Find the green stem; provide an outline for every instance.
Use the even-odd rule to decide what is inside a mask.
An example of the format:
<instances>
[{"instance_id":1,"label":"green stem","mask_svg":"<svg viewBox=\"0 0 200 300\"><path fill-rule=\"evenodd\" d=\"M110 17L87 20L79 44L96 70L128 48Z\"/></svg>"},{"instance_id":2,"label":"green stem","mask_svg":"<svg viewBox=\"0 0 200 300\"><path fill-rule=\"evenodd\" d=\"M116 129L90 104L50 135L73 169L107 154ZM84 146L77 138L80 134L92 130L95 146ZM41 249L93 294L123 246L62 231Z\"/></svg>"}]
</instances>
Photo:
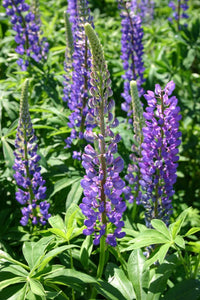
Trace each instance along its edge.
<instances>
[{"instance_id":1,"label":"green stem","mask_svg":"<svg viewBox=\"0 0 200 300\"><path fill-rule=\"evenodd\" d=\"M196 279L198 271L198 269L200 262L200 252L199 255L197 257L197 261L195 267L194 273L193 274L193 278Z\"/></svg>"},{"instance_id":2,"label":"green stem","mask_svg":"<svg viewBox=\"0 0 200 300\"><path fill-rule=\"evenodd\" d=\"M106 239L105 235L103 235L100 240L100 250L99 259L99 263L97 271L97 279L101 279L102 276L105 263L106 243ZM90 300L96 299L97 291L95 287L93 287Z\"/></svg>"},{"instance_id":3,"label":"green stem","mask_svg":"<svg viewBox=\"0 0 200 300\"><path fill-rule=\"evenodd\" d=\"M73 263L72 250L71 248L70 251L70 261L71 269L74 269ZM73 287L72 290L72 300L75 300L75 295ZM70 244L68 241L68 246Z\"/></svg>"},{"instance_id":4,"label":"green stem","mask_svg":"<svg viewBox=\"0 0 200 300\"><path fill-rule=\"evenodd\" d=\"M185 261L182 255L181 251L177 246L176 249L177 249L180 260L181 261L185 271L186 276L187 280L189 278L188 274L189 272L188 271L187 264L186 266Z\"/></svg>"}]
</instances>

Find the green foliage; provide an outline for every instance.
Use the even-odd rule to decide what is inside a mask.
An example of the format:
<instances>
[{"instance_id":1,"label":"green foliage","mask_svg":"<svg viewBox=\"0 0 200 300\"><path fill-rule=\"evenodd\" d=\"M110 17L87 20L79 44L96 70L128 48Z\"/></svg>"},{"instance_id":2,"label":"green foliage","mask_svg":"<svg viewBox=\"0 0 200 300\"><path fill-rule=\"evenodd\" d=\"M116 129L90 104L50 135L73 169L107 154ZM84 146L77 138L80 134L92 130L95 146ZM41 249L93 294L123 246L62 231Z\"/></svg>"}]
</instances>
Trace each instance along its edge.
<instances>
[{"instance_id":1,"label":"green foliage","mask_svg":"<svg viewBox=\"0 0 200 300\"><path fill-rule=\"evenodd\" d=\"M200 172L200 107L199 103L200 93L199 83L200 79L200 7L198 1L189 1L189 13L188 26L177 32L176 27L167 20L170 12L167 1L156 1L154 19L143 23L144 35L143 42L144 46L145 82L143 86L145 90L153 90L156 82L163 86L171 79L176 83L175 93L178 99L182 117L180 124L182 139L177 182L174 187L176 192L173 198L174 211L168 227L160 220L152 219L152 228L147 228L144 224L144 211L140 206L132 215L132 204L127 203L128 208L124 215L126 236L118 243L118 247L105 249L105 264L101 278L97 278L98 267L101 249L93 245L93 237L81 235L84 228L84 218L79 207L83 194L80 182L84 175L83 169L80 163L72 158L72 151L82 149L84 144L74 143L71 149L65 149L65 140L69 135L71 130L67 125L70 112L62 98L65 52L67 43L72 44L72 36L67 22L67 38L65 32L65 25L63 14L67 7L67 2L63 0L40 1L40 11L43 35L47 36L50 47L47 61L39 64L32 62L32 66L24 73L16 63L18 56L15 52L14 32L2 6L0 6L0 188L1 209L0 218L0 299L7 300L86 299L136 300L158 300L163 299L200 300L200 244L199 240L200 226L200 188L199 184ZM43 229L34 227L27 229L19 225L21 207L15 199L15 183L13 179L14 143L19 116L20 96L24 79L29 79L29 103L31 119L38 139L42 177L46 179L47 199L51 205L51 217L47 226ZM125 113L121 109L124 71L121 58L121 20L116 0L89 1L95 25L95 30L103 47L106 62L111 75L113 94L116 104L115 115L119 118L120 125L112 131L120 133L122 139L118 145L118 151L125 160L125 176L132 144L136 142L125 117ZM143 97L141 101L145 107L146 103Z\"/></svg>"}]
</instances>

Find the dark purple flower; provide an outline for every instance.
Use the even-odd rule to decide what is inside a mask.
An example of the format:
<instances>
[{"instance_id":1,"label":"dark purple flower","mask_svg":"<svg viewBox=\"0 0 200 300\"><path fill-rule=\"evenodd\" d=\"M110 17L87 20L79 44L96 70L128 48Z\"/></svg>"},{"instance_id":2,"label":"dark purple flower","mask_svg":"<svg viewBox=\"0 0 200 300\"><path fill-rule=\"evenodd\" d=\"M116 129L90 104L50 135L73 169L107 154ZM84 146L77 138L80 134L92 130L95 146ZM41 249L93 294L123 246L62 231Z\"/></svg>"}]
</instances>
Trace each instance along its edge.
<instances>
[{"instance_id":1,"label":"dark purple flower","mask_svg":"<svg viewBox=\"0 0 200 300\"><path fill-rule=\"evenodd\" d=\"M124 163L121 157L113 157L117 150L117 144L120 140L119 133L115 136L110 127L114 127L117 123L110 115L114 105L114 101L108 98L112 95L110 75L107 68L102 48L96 35L90 24L85 24L85 30L90 43L92 54L92 59L91 86L92 84L91 93L92 97L89 101L89 108L93 108L93 114L96 124L95 132L91 129L87 136L90 136L90 140L97 146L95 148L90 144L85 147L82 157L82 164L86 171L86 174L81 182L84 192L84 197L80 206L82 212L87 218L84 224L88 227L82 232L87 235L94 233L94 244L97 245L100 243L101 236L106 235L106 242L115 247L117 244L116 238L120 238L125 235L121 230L124 224L121 219L126 207L121 196L125 184L118 174L123 170Z\"/></svg>"},{"instance_id":2,"label":"dark purple flower","mask_svg":"<svg viewBox=\"0 0 200 300\"><path fill-rule=\"evenodd\" d=\"M88 38L85 36L84 25L87 22L93 23L91 18L87 0L80 0L77 5L77 1L69 1L67 10L71 24L67 20L67 44L66 55L65 70L66 72L64 84L64 95L63 100L67 102L68 107L72 112L69 117L69 121L68 125L72 130L70 136L65 140L67 149L70 147L74 139L83 139L84 137L83 133L85 129L90 130L94 126L92 123L92 117L87 117L89 110L88 106L89 92L91 86L89 78L91 69L91 54L89 50Z\"/></svg>"},{"instance_id":3,"label":"dark purple flower","mask_svg":"<svg viewBox=\"0 0 200 300\"><path fill-rule=\"evenodd\" d=\"M188 4L188 0L180 0L176 1L170 1L168 5L172 10L173 12L173 18L172 17L169 17L168 19L172 24L174 18L176 20L178 29L179 30L181 29L181 25L180 23L181 19L187 19L189 16L184 12L189 9ZM186 22L183 26L187 26Z\"/></svg>"},{"instance_id":4,"label":"dark purple flower","mask_svg":"<svg viewBox=\"0 0 200 300\"><path fill-rule=\"evenodd\" d=\"M162 91L161 87L157 84L155 87L155 95L152 91L148 91L144 97L146 98L148 105L144 114L146 121L146 127L143 128L143 142L141 146L143 150L141 151L142 157L141 161L139 164L141 174L142 174L140 182L144 192L141 201L145 208L146 214L146 222L149 227L151 219L156 218L163 219L167 224L172 211L171 198L174 193L173 186L176 181L177 176L176 173L178 157L178 150L177 148L180 144L181 133L179 130L179 121L182 117L179 113L180 109L177 105L177 99L175 96L169 97L172 93L175 87L174 81L170 81Z\"/></svg>"},{"instance_id":5,"label":"dark purple flower","mask_svg":"<svg viewBox=\"0 0 200 300\"><path fill-rule=\"evenodd\" d=\"M16 31L15 41L18 45L15 50L19 54L23 56L23 58L20 58L17 62L20 67L21 67L22 71L26 70L28 65L27 61L29 61L29 57L33 58L38 63L42 58L46 59L46 55L48 51L49 46L45 38L40 38L41 33L40 28L40 22L38 22L38 16L31 12L28 4L24 3L24 1L15 0L9 1L11 0L4 0L3 5L6 9L7 16L11 16L11 22L13 25L13 30Z\"/></svg>"},{"instance_id":6,"label":"dark purple flower","mask_svg":"<svg viewBox=\"0 0 200 300\"><path fill-rule=\"evenodd\" d=\"M143 46L142 42L143 34L143 30L141 26L141 18L137 15L133 13L132 3L120 0L119 3L119 7L121 11L120 15L122 19L121 23L122 29L122 33L121 44L122 46L121 51L122 53L121 58L123 62L123 66L126 74L121 77L124 79L124 92L121 94L125 101L121 106L123 110L127 112L127 115L129 118L132 114L131 104L130 85L130 80L136 80L138 88L139 96L143 95L144 91L142 85L145 81L143 77L144 67L142 59L143 53ZM131 121L131 119L128 120Z\"/></svg>"},{"instance_id":7,"label":"dark purple flower","mask_svg":"<svg viewBox=\"0 0 200 300\"><path fill-rule=\"evenodd\" d=\"M23 216L20 222L23 226L27 225L30 218L35 226L39 222L44 225L47 219L51 216L48 211L50 204L45 201L41 202L40 201L46 198L45 191L46 193L45 181L42 177L40 173L40 168L38 164L40 157L37 153L37 145L35 142L36 138L33 130L29 112L28 103L28 80L26 80L22 91L22 95L20 105L20 116L17 131L15 143L15 147L16 149L14 153L15 157L15 162L13 168L15 171L14 177L18 186L18 190L16 193L16 200L22 205L27 205L22 208L22 212Z\"/></svg>"}]
</instances>

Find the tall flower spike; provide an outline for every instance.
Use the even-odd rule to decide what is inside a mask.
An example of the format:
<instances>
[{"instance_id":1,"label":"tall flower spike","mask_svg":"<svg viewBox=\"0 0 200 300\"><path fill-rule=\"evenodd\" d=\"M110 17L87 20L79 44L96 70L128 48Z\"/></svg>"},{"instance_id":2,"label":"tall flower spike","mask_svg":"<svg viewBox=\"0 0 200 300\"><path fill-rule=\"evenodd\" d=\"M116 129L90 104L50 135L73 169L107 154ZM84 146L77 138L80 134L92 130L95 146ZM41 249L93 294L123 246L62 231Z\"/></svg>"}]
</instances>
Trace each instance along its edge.
<instances>
[{"instance_id":1,"label":"tall flower spike","mask_svg":"<svg viewBox=\"0 0 200 300\"><path fill-rule=\"evenodd\" d=\"M35 17L34 13L30 12L30 5L26 4L24 0L3 0L3 5L6 9L7 16L11 16L11 22L13 25L13 30L16 31L15 41L18 45L15 50L19 54L22 56L17 62L19 66L20 66L22 70L26 70L29 64L29 56L37 62L41 60L46 58L49 46L45 38L40 39L40 23Z\"/></svg>"},{"instance_id":2,"label":"tall flower spike","mask_svg":"<svg viewBox=\"0 0 200 300\"><path fill-rule=\"evenodd\" d=\"M181 19L187 19L189 17L187 13L185 13L188 9L188 0L178 0L176 5L175 1L170 1L168 6L173 9L173 18L171 17L167 19L172 23L174 18L177 23L177 28L178 32L181 28L181 27L180 23ZM187 25L185 22L184 26L186 27Z\"/></svg>"},{"instance_id":3,"label":"tall flower spike","mask_svg":"<svg viewBox=\"0 0 200 300\"><path fill-rule=\"evenodd\" d=\"M123 66L126 74L121 76L124 80L124 92L121 94L125 101L121 106L124 111L127 112L127 116L130 117L132 114L131 106L130 83L131 80L136 80L139 93L139 96L143 95L144 91L142 85L145 81L143 77L144 69L143 60L142 62L143 50L142 40L143 36L143 30L141 26L141 18L133 13L133 9L131 1L119 0L119 7L121 11L120 15L122 19L121 23L122 27L122 35L121 42L122 46L121 51L122 53L121 58L123 62ZM130 123L133 121L129 118Z\"/></svg>"},{"instance_id":4,"label":"tall flower spike","mask_svg":"<svg viewBox=\"0 0 200 300\"><path fill-rule=\"evenodd\" d=\"M91 84L90 86L89 76L91 68L91 54L89 50L88 38L86 37L84 29L84 24L87 22L93 23L91 18L87 0L80 0L76 2L76 11L77 15L75 32L73 30L74 22L72 25L72 29L74 40L74 50L72 58L72 83L70 87L71 93L64 96L64 100L66 101L69 108L72 112L69 117L69 121L68 126L72 128L71 135L66 140L66 148L71 147L72 141L78 138L83 138L83 132L85 129L91 128L91 124L87 122L86 117L88 110L89 88L90 90ZM73 154L73 158L77 158L81 161L81 156L77 157L77 152Z\"/></svg>"},{"instance_id":5,"label":"tall flower spike","mask_svg":"<svg viewBox=\"0 0 200 300\"><path fill-rule=\"evenodd\" d=\"M158 83L155 87L155 92L149 91L144 96L148 103L146 111L143 115L146 120L146 127L143 128L144 139L142 145L142 158L139 164L142 176L140 183L143 188L144 192L142 196L142 204L144 205L146 213L146 223L148 227L152 218L160 218L168 224L170 215L172 212L171 198L174 193L173 186L177 179L176 170L178 165L177 162L179 158L178 153L178 147L180 143L181 132L179 130L179 121L182 117L179 114L180 109L177 105L178 100L175 96L169 97L172 93L175 87L174 81L170 81L163 90Z\"/></svg>"},{"instance_id":6,"label":"tall flower spike","mask_svg":"<svg viewBox=\"0 0 200 300\"><path fill-rule=\"evenodd\" d=\"M132 153L130 156L131 163L128 166L127 174L124 178L129 182L129 186L124 188L125 198L126 199L131 203L134 201L136 204L140 204L142 193L140 186L139 181L141 178L139 163L141 160L141 145L143 140L143 136L142 129L145 125L145 121L143 115L143 110L141 102L139 98L138 92L137 85L136 81L131 81L130 84L130 88L132 101L133 115L133 123L134 139L134 143L132 146Z\"/></svg>"},{"instance_id":7,"label":"tall flower spike","mask_svg":"<svg viewBox=\"0 0 200 300\"><path fill-rule=\"evenodd\" d=\"M47 201L40 201L45 199L46 186L44 186L45 182L42 178L38 164L40 157L37 153L37 144L35 143L36 139L32 125L29 112L28 101L28 85L30 81L26 80L23 87L21 99L20 104L20 114L16 137L15 144L16 151L14 152L15 158L15 162L13 168L15 171L14 177L18 186L18 190L16 193L16 200L25 207L21 209L23 216L21 219L20 223L24 226L28 224L30 218L32 222L35 226L38 222L45 226L47 219L51 216L48 212L50 205Z\"/></svg>"},{"instance_id":8,"label":"tall flower spike","mask_svg":"<svg viewBox=\"0 0 200 300\"><path fill-rule=\"evenodd\" d=\"M96 145L94 149L90 144L85 147L82 157L82 164L86 171L86 174L81 182L85 195L80 206L84 215L87 217L84 224L88 227L82 232L86 235L95 234L94 244L98 245L102 236L106 236L106 242L112 246L117 246L116 238L121 238L126 234L120 230L124 224L121 218L126 206L121 197L122 191L125 185L124 181L120 178L119 174L123 169L124 163L121 157L114 157L117 152L117 144L121 139L119 134L115 135L110 128L118 126L118 121L113 119L112 111L114 107L114 101L109 99L112 95L110 75L108 71L104 56L102 47L91 25L86 23L85 31L90 43L92 54L92 59L91 86L90 92L92 97L89 101L89 107L93 109L93 113L88 113L87 117L89 121L96 124L95 132L91 130L86 130L85 137Z\"/></svg>"}]
</instances>

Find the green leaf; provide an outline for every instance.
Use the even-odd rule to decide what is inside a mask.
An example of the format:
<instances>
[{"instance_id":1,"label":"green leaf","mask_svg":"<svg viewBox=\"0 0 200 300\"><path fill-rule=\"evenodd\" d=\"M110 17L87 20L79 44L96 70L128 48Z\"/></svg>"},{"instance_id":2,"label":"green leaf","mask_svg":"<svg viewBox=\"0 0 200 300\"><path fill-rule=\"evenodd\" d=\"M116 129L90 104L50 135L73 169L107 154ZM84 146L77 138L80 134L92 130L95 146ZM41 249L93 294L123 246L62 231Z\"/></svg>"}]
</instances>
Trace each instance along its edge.
<instances>
[{"instance_id":1,"label":"green leaf","mask_svg":"<svg viewBox=\"0 0 200 300\"><path fill-rule=\"evenodd\" d=\"M145 259L141 249L137 249L132 252L129 257L128 262L128 272L129 278L132 283L136 296L136 300L145 300L147 295L145 290L148 288L149 278L149 272L148 268L144 269Z\"/></svg>"},{"instance_id":2,"label":"green leaf","mask_svg":"<svg viewBox=\"0 0 200 300\"><path fill-rule=\"evenodd\" d=\"M184 236L189 236L194 234L195 233L200 231L200 227L194 227L190 229Z\"/></svg>"},{"instance_id":3,"label":"green leaf","mask_svg":"<svg viewBox=\"0 0 200 300\"><path fill-rule=\"evenodd\" d=\"M16 299L17 300L25 300L26 298L27 293L29 288L28 285L28 284L27 282L21 290L19 294Z\"/></svg>"},{"instance_id":4,"label":"green leaf","mask_svg":"<svg viewBox=\"0 0 200 300\"><path fill-rule=\"evenodd\" d=\"M3 137L2 140L3 152L6 165L11 168L12 167L14 163L14 159L13 150L8 143Z\"/></svg>"},{"instance_id":5,"label":"green leaf","mask_svg":"<svg viewBox=\"0 0 200 300\"><path fill-rule=\"evenodd\" d=\"M48 219L48 221L53 228L57 228L61 230L65 230L65 225L63 219L58 215L54 216L53 216Z\"/></svg>"},{"instance_id":6,"label":"green leaf","mask_svg":"<svg viewBox=\"0 0 200 300\"><path fill-rule=\"evenodd\" d=\"M31 290L33 293L34 294L41 296L45 296L45 291L41 283L37 280L30 278L29 281Z\"/></svg>"},{"instance_id":7,"label":"green leaf","mask_svg":"<svg viewBox=\"0 0 200 300\"><path fill-rule=\"evenodd\" d=\"M56 193L69 186L73 184L78 180L81 178L79 177L75 176L77 177L69 178L63 178L59 180L56 182L55 182L54 186L54 190L50 196L51 197L56 194Z\"/></svg>"},{"instance_id":8,"label":"green leaf","mask_svg":"<svg viewBox=\"0 0 200 300\"><path fill-rule=\"evenodd\" d=\"M90 283L91 284L97 283L97 280L94 278L84 273L71 269L61 269L60 270L56 270L56 271L51 273L44 276L45 281L55 284L65 285L75 289L79 291L82 291L86 284Z\"/></svg>"},{"instance_id":9,"label":"green leaf","mask_svg":"<svg viewBox=\"0 0 200 300\"><path fill-rule=\"evenodd\" d=\"M152 278L150 283L149 290L150 296L149 294L147 300L153 300L160 299L160 295L163 293L167 286L167 282L170 276L176 267L176 266L177 265L172 262L165 261L164 263L159 266L155 269L154 270L154 274Z\"/></svg>"},{"instance_id":10,"label":"green leaf","mask_svg":"<svg viewBox=\"0 0 200 300\"><path fill-rule=\"evenodd\" d=\"M18 265L11 265L2 269L5 272L9 272L15 275L22 276L22 277L24 276L28 276L28 272L25 269Z\"/></svg>"},{"instance_id":11,"label":"green leaf","mask_svg":"<svg viewBox=\"0 0 200 300\"><path fill-rule=\"evenodd\" d=\"M0 281L0 290L1 290L7 287L8 286L22 282L26 282L26 278L24 277L18 276L16 277L2 281L1 283Z\"/></svg>"},{"instance_id":12,"label":"green leaf","mask_svg":"<svg viewBox=\"0 0 200 300\"><path fill-rule=\"evenodd\" d=\"M77 225L78 219L83 219L83 214L82 216L81 210L77 204L72 203L70 207L68 209L65 216L65 223L67 230L67 238L69 241L71 237L72 239L72 234L77 227L78 227ZM79 231L79 228L78 229Z\"/></svg>"},{"instance_id":13,"label":"green leaf","mask_svg":"<svg viewBox=\"0 0 200 300\"><path fill-rule=\"evenodd\" d=\"M63 245L65 246L61 246L50 251L45 255L41 262L39 266L39 271L45 267L54 257L66 250L73 249L71 248L80 247L77 245Z\"/></svg>"},{"instance_id":14,"label":"green leaf","mask_svg":"<svg viewBox=\"0 0 200 300\"><path fill-rule=\"evenodd\" d=\"M95 285L95 287L99 294L103 295L107 300L127 300L124 296L117 288L113 286L109 283L106 282L102 280L98 280L98 284Z\"/></svg>"},{"instance_id":15,"label":"green leaf","mask_svg":"<svg viewBox=\"0 0 200 300\"><path fill-rule=\"evenodd\" d=\"M87 269L88 267L88 260L93 248L93 239L91 235L87 236L82 244L80 252L80 260L84 268Z\"/></svg>"},{"instance_id":16,"label":"green leaf","mask_svg":"<svg viewBox=\"0 0 200 300\"><path fill-rule=\"evenodd\" d=\"M185 249L185 242L183 238L181 237L183 236L178 235L177 237L176 235L175 242L179 247L180 247L184 249Z\"/></svg>"},{"instance_id":17,"label":"green leaf","mask_svg":"<svg viewBox=\"0 0 200 300\"><path fill-rule=\"evenodd\" d=\"M166 236L159 232L153 229L148 229L142 232L134 239L130 242L129 243L129 244L133 244L133 249L137 249L142 247L146 247L150 245L157 244L168 243L169 241L169 240Z\"/></svg>"},{"instance_id":18,"label":"green leaf","mask_svg":"<svg viewBox=\"0 0 200 300\"><path fill-rule=\"evenodd\" d=\"M190 252L198 253L199 255L200 251L200 242L198 241L196 242L188 242L186 248L187 251L192 251Z\"/></svg>"},{"instance_id":19,"label":"green leaf","mask_svg":"<svg viewBox=\"0 0 200 300\"><path fill-rule=\"evenodd\" d=\"M124 270L119 269L118 266L111 263L110 262L107 266L106 271L107 271L109 275L108 280L109 284L110 284L118 289L127 300L130 300L135 299L135 295L132 284L131 283L128 279L123 271Z\"/></svg>"},{"instance_id":20,"label":"green leaf","mask_svg":"<svg viewBox=\"0 0 200 300\"><path fill-rule=\"evenodd\" d=\"M179 300L190 300L188 299L195 300L199 300L200 294L200 282L199 280L191 279L187 279L189 280L185 280L179 283L170 289L168 291L165 295L163 299L166 300L170 300L174 299Z\"/></svg>"},{"instance_id":21,"label":"green leaf","mask_svg":"<svg viewBox=\"0 0 200 300\"><path fill-rule=\"evenodd\" d=\"M176 235L179 233L182 226L191 208L188 208L182 212L178 217L176 221L177 222L172 223L169 227L170 230L172 235L172 238L175 239Z\"/></svg>"},{"instance_id":22,"label":"green leaf","mask_svg":"<svg viewBox=\"0 0 200 300\"><path fill-rule=\"evenodd\" d=\"M151 223L154 228L158 231L162 233L167 238L170 240L171 240L171 236L169 231L167 227L163 221L158 219L155 219L151 220Z\"/></svg>"},{"instance_id":23,"label":"green leaf","mask_svg":"<svg viewBox=\"0 0 200 300\"><path fill-rule=\"evenodd\" d=\"M26 265L20 262L17 262L19 261L13 259L12 257L2 250L0 250L0 261L1 259L4 263L4 261L8 261L14 264L18 265L27 270L30 270L30 268Z\"/></svg>"},{"instance_id":24,"label":"green leaf","mask_svg":"<svg viewBox=\"0 0 200 300\"><path fill-rule=\"evenodd\" d=\"M56 235L56 236L61 238L67 241L66 233L63 232L63 230L56 228L50 228L44 232L50 232Z\"/></svg>"},{"instance_id":25,"label":"green leaf","mask_svg":"<svg viewBox=\"0 0 200 300\"><path fill-rule=\"evenodd\" d=\"M189 69L191 66L194 60L196 55L196 51L193 49L189 49L187 56L183 61L183 65L184 65L186 69Z\"/></svg>"},{"instance_id":26,"label":"green leaf","mask_svg":"<svg viewBox=\"0 0 200 300\"><path fill-rule=\"evenodd\" d=\"M145 267L147 268L151 266L153 264L154 264L158 259L160 263L162 263L170 247L170 244L168 243L163 245L162 245L153 252L150 257L145 263Z\"/></svg>"},{"instance_id":27,"label":"green leaf","mask_svg":"<svg viewBox=\"0 0 200 300\"><path fill-rule=\"evenodd\" d=\"M45 253L44 253L46 248L50 242L53 238L54 237L45 237L36 242L26 242L23 244L22 251L27 262L31 269L35 266L36 263L41 260Z\"/></svg>"},{"instance_id":28,"label":"green leaf","mask_svg":"<svg viewBox=\"0 0 200 300\"><path fill-rule=\"evenodd\" d=\"M73 184L71 189L67 197L66 202L66 211L69 208L72 203L73 203L77 204L79 201L81 197L83 189L80 184L80 183L81 178L80 180L78 180Z\"/></svg>"}]
</instances>

